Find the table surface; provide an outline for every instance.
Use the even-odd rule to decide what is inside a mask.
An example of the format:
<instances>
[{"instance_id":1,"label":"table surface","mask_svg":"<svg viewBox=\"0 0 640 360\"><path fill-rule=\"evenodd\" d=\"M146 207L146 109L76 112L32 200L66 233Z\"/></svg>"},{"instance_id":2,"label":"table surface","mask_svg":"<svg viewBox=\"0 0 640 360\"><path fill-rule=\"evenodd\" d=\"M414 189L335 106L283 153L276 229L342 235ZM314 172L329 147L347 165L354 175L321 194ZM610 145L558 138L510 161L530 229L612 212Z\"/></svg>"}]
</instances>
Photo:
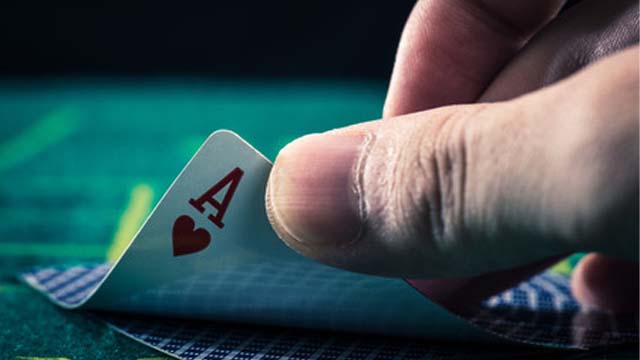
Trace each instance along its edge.
<instances>
[{"instance_id":1,"label":"table surface","mask_svg":"<svg viewBox=\"0 0 640 360\"><path fill-rule=\"evenodd\" d=\"M68 358L162 359L163 355L115 332L102 323L81 313L61 310L16 280L15 275L22 269L36 265L114 260L124 249L169 184L211 132L223 128L235 131L271 159L290 140L307 133L323 131L356 122L379 118L387 84L366 82L290 81L245 80L181 78L145 79L65 79L19 79L0 83L0 218L0 307L0 357L9 359ZM636 344L588 352L562 352L554 355L569 358L638 358ZM556 266L557 271L568 273L577 256ZM480 347L477 354L491 357L499 354L501 350ZM536 353L527 348L527 357L535 357ZM550 355L540 351L541 358Z\"/></svg>"}]
</instances>

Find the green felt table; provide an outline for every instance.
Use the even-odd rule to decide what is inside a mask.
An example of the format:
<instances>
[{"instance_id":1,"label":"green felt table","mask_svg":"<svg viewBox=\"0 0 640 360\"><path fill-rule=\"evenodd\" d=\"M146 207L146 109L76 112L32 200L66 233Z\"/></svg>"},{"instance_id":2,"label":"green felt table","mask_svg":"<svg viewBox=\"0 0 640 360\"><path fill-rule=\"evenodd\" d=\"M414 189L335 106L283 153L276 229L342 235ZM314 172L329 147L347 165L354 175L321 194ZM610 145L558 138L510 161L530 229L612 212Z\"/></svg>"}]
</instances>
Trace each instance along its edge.
<instances>
[{"instance_id":1,"label":"green felt table","mask_svg":"<svg viewBox=\"0 0 640 360\"><path fill-rule=\"evenodd\" d=\"M223 128L234 130L272 160L283 145L303 134L322 131L356 122L374 119L380 116L387 84L371 82L242 80L182 78L158 79L92 79L14 79L0 84L0 246L0 358L15 359L65 358L72 359L112 358L123 359L164 358L161 354L113 331L102 323L83 314L59 309L15 279L21 269L36 265L113 260L118 256L164 191L200 145L212 131ZM555 355L571 358L599 358L638 357L634 345L591 352L563 352ZM557 266L558 271L570 271L571 261Z\"/></svg>"}]
</instances>

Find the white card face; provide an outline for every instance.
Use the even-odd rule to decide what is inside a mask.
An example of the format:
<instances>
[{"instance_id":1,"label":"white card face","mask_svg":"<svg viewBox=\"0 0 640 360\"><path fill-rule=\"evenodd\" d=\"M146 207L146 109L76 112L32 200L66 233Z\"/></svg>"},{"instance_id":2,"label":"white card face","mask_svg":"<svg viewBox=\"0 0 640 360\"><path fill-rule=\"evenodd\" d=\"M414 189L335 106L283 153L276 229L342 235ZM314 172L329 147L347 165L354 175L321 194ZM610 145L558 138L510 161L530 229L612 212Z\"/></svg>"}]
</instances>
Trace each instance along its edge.
<instances>
[{"instance_id":1,"label":"white card face","mask_svg":"<svg viewBox=\"0 0 640 360\"><path fill-rule=\"evenodd\" d=\"M426 335L439 338L484 339L484 333L426 299L402 280L363 275L336 269L308 260L287 247L274 233L265 214L264 196L271 163L256 150L234 133L227 131L217 131L210 136L170 187L108 276L83 306L100 309L149 313L159 315L301 327L330 330L362 331L398 335Z\"/></svg>"},{"instance_id":2,"label":"white card face","mask_svg":"<svg viewBox=\"0 0 640 360\"><path fill-rule=\"evenodd\" d=\"M151 288L223 266L241 264L265 251L278 253L275 257L290 253L280 245L269 224L264 209L264 193L271 165L268 160L238 136L228 131L217 131L210 136L167 191L121 259L117 262L107 281L103 284L98 297L94 298L92 304L106 304L120 302L142 288ZM254 247L255 251L242 251ZM260 238L261 242L253 241Z\"/></svg>"}]
</instances>

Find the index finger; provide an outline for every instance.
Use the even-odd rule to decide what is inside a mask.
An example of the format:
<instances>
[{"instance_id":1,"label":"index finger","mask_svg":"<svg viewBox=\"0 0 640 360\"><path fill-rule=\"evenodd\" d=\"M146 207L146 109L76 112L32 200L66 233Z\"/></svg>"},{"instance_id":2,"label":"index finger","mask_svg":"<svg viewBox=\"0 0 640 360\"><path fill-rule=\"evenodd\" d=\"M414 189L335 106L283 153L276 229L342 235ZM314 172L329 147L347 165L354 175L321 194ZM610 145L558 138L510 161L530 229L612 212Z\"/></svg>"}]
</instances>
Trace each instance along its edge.
<instances>
[{"instance_id":1,"label":"index finger","mask_svg":"<svg viewBox=\"0 0 640 360\"><path fill-rule=\"evenodd\" d=\"M445 105L475 102L494 77L537 31L557 15L565 0L527 0L509 1L493 0L477 1L457 0L453 1L423 0L416 4L405 26L398 49L383 114L385 118L424 110Z\"/></svg>"}]
</instances>

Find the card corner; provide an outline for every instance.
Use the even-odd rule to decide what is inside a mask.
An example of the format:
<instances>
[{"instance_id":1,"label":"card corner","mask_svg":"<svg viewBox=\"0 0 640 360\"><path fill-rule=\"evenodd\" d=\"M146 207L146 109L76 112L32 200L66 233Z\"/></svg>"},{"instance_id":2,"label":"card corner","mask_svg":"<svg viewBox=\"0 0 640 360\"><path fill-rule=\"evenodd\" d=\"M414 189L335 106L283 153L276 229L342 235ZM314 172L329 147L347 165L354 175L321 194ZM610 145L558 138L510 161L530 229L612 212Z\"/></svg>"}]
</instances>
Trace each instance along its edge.
<instances>
[{"instance_id":1,"label":"card corner","mask_svg":"<svg viewBox=\"0 0 640 360\"><path fill-rule=\"evenodd\" d=\"M220 129L213 132L208 136L207 141L211 141L213 139L223 137L229 137L237 139L242 139L237 133L231 130L225 129Z\"/></svg>"}]
</instances>

